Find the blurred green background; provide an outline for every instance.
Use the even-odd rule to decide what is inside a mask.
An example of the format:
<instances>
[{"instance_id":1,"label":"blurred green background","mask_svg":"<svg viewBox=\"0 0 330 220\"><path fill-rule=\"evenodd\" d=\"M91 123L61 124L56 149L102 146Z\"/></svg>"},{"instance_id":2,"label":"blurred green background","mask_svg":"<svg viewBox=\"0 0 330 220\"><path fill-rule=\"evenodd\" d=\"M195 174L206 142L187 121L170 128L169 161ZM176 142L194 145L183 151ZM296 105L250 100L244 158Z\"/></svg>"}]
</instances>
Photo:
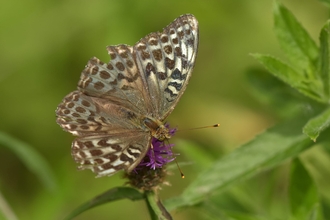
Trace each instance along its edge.
<instances>
[{"instance_id":1,"label":"blurred green background","mask_svg":"<svg viewBox=\"0 0 330 220\"><path fill-rule=\"evenodd\" d=\"M0 115L1 119L0 131L30 146L41 154L50 166L50 175L54 177L55 183L47 188L33 172L28 168L11 148L0 145L0 191L19 219L61 219L80 204L113 187L123 185L125 181L120 174L110 177L96 179L91 171L78 172L70 154L70 146L74 137L60 128L55 121L55 109L65 95L76 89L80 74L89 59L94 56L106 62L110 60L104 47L123 43L132 45L148 33L161 30L181 14L190 13L197 17L200 27L200 38L199 51L193 75L185 94L168 120L172 125L183 129L220 123L221 128L180 132L170 141L177 144L176 149L179 153L185 145L179 146L182 140L188 140L198 145L213 158L217 158L253 138L256 134L273 125L280 119L271 106L257 98L256 93L246 79L246 73L250 68L261 67L248 53L258 52L283 57L273 31L272 0L245 1L241 0L216 0L210 1L182 0L143 0L111 1L107 0L85 1L72 0L64 1L39 0L21 1L1 1L0 16ZM317 0L283 0L282 2L297 18L317 42L320 29L328 18L328 9ZM125 200L95 208L81 215L76 219L148 219L148 214L144 202L133 202ZM204 165L196 162L191 165L182 167L187 178L182 180L177 169L173 169L173 175L168 178L172 186L165 186L161 193L161 198L165 199L179 194ZM199 211L189 210L173 213L174 219L204 219ZM182 153L178 158L179 162L192 162ZM0 220L4 218L0 213Z\"/></svg>"}]
</instances>

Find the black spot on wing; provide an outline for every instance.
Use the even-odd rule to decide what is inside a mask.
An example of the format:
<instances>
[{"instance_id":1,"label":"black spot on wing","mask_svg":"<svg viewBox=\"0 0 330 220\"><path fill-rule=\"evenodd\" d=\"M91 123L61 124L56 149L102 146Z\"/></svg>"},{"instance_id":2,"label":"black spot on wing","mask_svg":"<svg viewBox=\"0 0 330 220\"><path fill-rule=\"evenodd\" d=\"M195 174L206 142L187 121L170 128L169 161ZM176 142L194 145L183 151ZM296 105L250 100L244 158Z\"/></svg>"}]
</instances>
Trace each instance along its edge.
<instances>
[{"instance_id":1,"label":"black spot on wing","mask_svg":"<svg viewBox=\"0 0 330 220\"><path fill-rule=\"evenodd\" d=\"M177 95L178 94L173 93L173 91L168 88L167 87L164 91L169 94L172 99L173 97L173 100L166 99L170 102L172 102Z\"/></svg>"},{"instance_id":2,"label":"black spot on wing","mask_svg":"<svg viewBox=\"0 0 330 220\"><path fill-rule=\"evenodd\" d=\"M124 78L127 82L131 82L130 83L135 81L139 78L139 74L137 73L131 77L126 76L121 73L118 73L117 77L118 81L124 80Z\"/></svg>"},{"instance_id":3,"label":"black spot on wing","mask_svg":"<svg viewBox=\"0 0 330 220\"><path fill-rule=\"evenodd\" d=\"M185 80L186 78L186 74L182 74L180 70L177 68L176 68L171 75L171 78L174 79Z\"/></svg>"},{"instance_id":4,"label":"black spot on wing","mask_svg":"<svg viewBox=\"0 0 330 220\"><path fill-rule=\"evenodd\" d=\"M146 66L145 71L146 72L146 76L149 77L151 74L151 72L155 73L156 71L154 66L149 62Z\"/></svg>"},{"instance_id":5,"label":"black spot on wing","mask_svg":"<svg viewBox=\"0 0 330 220\"><path fill-rule=\"evenodd\" d=\"M167 86L172 86L178 91L180 91L182 87L182 83L172 82L171 82L167 84L169 85Z\"/></svg>"}]
</instances>

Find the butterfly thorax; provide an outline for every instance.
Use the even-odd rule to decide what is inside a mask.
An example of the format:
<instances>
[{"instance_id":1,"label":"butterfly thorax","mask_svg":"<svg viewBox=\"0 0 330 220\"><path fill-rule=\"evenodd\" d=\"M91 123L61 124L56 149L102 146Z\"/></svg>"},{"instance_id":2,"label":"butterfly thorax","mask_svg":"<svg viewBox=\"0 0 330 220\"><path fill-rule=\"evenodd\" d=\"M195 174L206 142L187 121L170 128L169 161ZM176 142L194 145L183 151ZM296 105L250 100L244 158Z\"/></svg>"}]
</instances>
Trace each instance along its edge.
<instances>
[{"instance_id":1,"label":"butterfly thorax","mask_svg":"<svg viewBox=\"0 0 330 220\"><path fill-rule=\"evenodd\" d=\"M144 125L151 131L151 135L155 138L161 141L171 138L171 136L168 128L164 126L164 124L160 121L159 120L147 117L146 116L143 120Z\"/></svg>"}]
</instances>

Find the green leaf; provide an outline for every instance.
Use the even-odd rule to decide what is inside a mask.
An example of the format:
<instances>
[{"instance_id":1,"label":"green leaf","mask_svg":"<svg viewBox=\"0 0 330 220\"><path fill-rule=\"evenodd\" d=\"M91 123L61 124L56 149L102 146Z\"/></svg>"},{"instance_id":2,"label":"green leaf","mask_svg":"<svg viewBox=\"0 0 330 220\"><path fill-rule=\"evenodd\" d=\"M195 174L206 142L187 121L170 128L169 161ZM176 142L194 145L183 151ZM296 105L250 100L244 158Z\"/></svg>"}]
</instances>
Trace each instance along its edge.
<instances>
[{"instance_id":1,"label":"green leaf","mask_svg":"<svg viewBox=\"0 0 330 220\"><path fill-rule=\"evenodd\" d=\"M320 36L320 54L321 72L321 76L323 84L325 96L326 96L329 103L330 99L330 51L330 46L329 42L330 38L329 37L330 25L330 21L328 21L324 26L321 31Z\"/></svg>"},{"instance_id":2,"label":"green leaf","mask_svg":"<svg viewBox=\"0 0 330 220\"><path fill-rule=\"evenodd\" d=\"M303 77L292 68L288 65L286 64L282 61L269 55L255 54L251 55L255 58L265 66L265 68L269 70L272 74L291 86L296 88L300 86L303 83L301 83L304 79Z\"/></svg>"},{"instance_id":3,"label":"green leaf","mask_svg":"<svg viewBox=\"0 0 330 220\"><path fill-rule=\"evenodd\" d=\"M295 219L299 220L304 219L309 219L322 220L322 211L321 213L318 191L316 186L309 174L299 159L295 159L292 164L291 175L291 179L290 183L289 192L291 212L291 219Z\"/></svg>"},{"instance_id":4,"label":"green leaf","mask_svg":"<svg viewBox=\"0 0 330 220\"><path fill-rule=\"evenodd\" d=\"M216 192L210 196L202 203L197 207L202 210L203 214L207 215L211 217L210 219L223 219L230 220L228 219L237 220L270 220L269 216L265 215L265 211L266 207L261 206L254 195L260 195L260 193L264 194L265 191L258 191L258 194L255 194L256 191L247 187L242 187L242 185L246 186L251 184L250 182L248 183L245 182L236 187L233 187L229 190L225 192L221 193ZM264 210L261 215L260 209Z\"/></svg>"},{"instance_id":5,"label":"green leaf","mask_svg":"<svg viewBox=\"0 0 330 220\"><path fill-rule=\"evenodd\" d=\"M299 72L302 75L306 73L305 70L309 76L314 78L313 75L316 69L315 65L319 52L318 48L316 44L306 31L296 19L290 11L286 9L283 5L275 1L274 10L274 14L275 30L280 44L283 50L287 56L291 63Z\"/></svg>"},{"instance_id":6,"label":"green leaf","mask_svg":"<svg viewBox=\"0 0 330 220\"><path fill-rule=\"evenodd\" d=\"M275 112L283 118L291 118L295 116L301 109L296 107L306 102L310 99L300 93L295 89L289 86L281 80L276 77L272 76L268 71L263 68L251 68L246 71L246 77L251 86L250 92L259 100L265 105L272 111Z\"/></svg>"},{"instance_id":7,"label":"green leaf","mask_svg":"<svg viewBox=\"0 0 330 220\"><path fill-rule=\"evenodd\" d=\"M119 187L106 191L106 192L102 194L83 204L76 209L68 215L65 219L67 220L72 219L83 212L88 210L94 207L110 202L115 201L126 198L132 200L132 201L144 199L144 195L137 190L133 188L129 187Z\"/></svg>"},{"instance_id":8,"label":"green leaf","mask_svg":"<svg viewBox=\"0 0 330 220\"><path fill-rule=\"evenodd\" d=\"M273 127L257 137L253 140L217 161L212 167L206 170L199 175L194 182L189 185L180 197L173 198L165 201L165 206L170 210L181 207L194 205L204 200L203 199L216 190L222 190L229 186L234 184L249 176L257 174L262 169L271 167L281 163L282 161L296 156L305 149L313 144L301 131L305 119L297 118L296 120L287 122L283 124Z\"/></svg>"},{"instance_id":9,"label":"green leaf","mask_svg":"<svg viewBox=\"0 0 330 220\"><path fill-rule=\"evenodd\" d=\"M54 175L49 165L45 159L31 146L19 140L12 137L4 132L0 132L0 145L7 147L14 152L31 172L35 173L40 180L43 185L50 190L54 190L56 187L56 183Z\"/></svg>"},{"instance_id":10,"label":"green leaf","mask_svg":"<svg viewBox=\"0 0 330 220\"><path fill-rule=\"evenodd\" d=\"M252 54L252 56L258 60L261 64L263 64L266 69L275 76L289 85L298 90L298 91L306 96L311 98L319 102L323 102L324 103L325 101L320 94L316 93L318 90L311 88L315 88L312 81L306 81L306 79L292 68L291 67L280 60L268 55L256 54Z\"/></svg>"},{"instance_id":11,"label":"green leaf","mask_svg":"<svg viewBox=\"0 0 330 220\"><path fill-rule=\"evenodd\" d=\"M303 133L307 135L315 142L318 137L322 131L329 127L330 123L330 107L323 112L315 117L309 120L307 123L303 128Z\"/></svg>"}]
</instances>

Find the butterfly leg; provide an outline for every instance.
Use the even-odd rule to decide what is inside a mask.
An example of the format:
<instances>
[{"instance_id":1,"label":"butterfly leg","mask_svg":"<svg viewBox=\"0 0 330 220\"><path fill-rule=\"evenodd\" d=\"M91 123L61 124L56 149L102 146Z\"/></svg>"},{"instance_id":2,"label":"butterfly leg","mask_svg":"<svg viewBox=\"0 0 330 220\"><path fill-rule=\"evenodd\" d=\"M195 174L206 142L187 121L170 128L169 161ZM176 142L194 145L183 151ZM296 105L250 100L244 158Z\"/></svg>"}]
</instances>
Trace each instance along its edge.
<instances>
[{"instance_id":1,"label":"butterfly leg","mask_svg":"<svg viewBox=\"0 0 330 220\"><path fill-rule=\"evenodd\" d=\"M151 146L152 158L155 159L155 155L154 148L153 144L151 142Z\"/></svg>"}]
</instances>

